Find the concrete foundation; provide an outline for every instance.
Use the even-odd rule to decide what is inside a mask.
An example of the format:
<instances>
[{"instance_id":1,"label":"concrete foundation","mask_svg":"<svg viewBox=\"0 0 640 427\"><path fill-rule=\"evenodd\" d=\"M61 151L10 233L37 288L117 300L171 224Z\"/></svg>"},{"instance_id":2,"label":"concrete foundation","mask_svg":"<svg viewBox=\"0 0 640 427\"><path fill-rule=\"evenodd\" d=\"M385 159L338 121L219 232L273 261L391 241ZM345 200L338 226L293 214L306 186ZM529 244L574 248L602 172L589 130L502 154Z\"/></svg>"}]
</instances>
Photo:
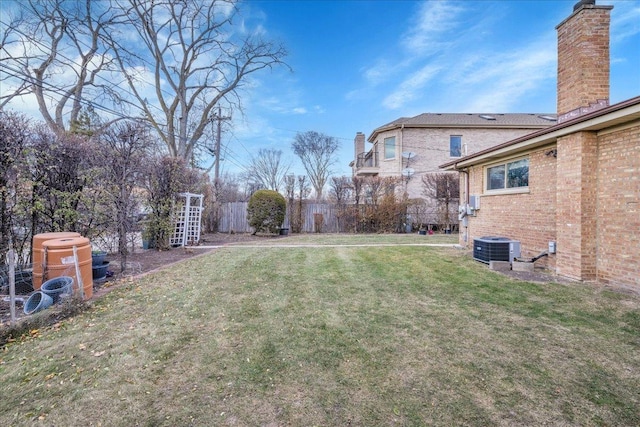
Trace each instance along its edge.
<instances>
[{"instance_id":1,"label":"concrete foundation","mask_svg":"<svg viewBox=\"0 0 640 427\"><path fill-rule=\"evenodd\" d=\"M491 270L500 271L510 271L511 269L511 263L507 261L490 261L489 267Z\"/></svg>"},{"instance_id":2,"label":"concrete foundation","mask_svg":"<svg viewBox=\"0 0 640 427\"><path fill-rule=\"evenodd\" d=\"M514 260L512 264L512 269L513 271L517 271L534 272L534 263L532 262L526 262L516 261Z\"/></svg>"}]
</instances>

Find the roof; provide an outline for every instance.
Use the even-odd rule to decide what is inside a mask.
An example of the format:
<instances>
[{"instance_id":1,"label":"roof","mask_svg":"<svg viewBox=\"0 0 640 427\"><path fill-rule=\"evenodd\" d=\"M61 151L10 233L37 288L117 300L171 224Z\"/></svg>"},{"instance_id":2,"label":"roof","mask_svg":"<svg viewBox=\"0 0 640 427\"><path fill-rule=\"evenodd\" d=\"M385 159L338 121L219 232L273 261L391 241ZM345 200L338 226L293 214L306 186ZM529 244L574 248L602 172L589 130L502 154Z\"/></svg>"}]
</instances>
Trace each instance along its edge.
<instances>
[{"instance_id":1,"label":"roof","mask_svg":"<svg viewBox=\"0 0 640 427\"><path fill-rule=\"evenodd\" d=\"M373 143L378 133L399 128L463 128L467 127L472 128L529 128L533 129L540 128L546 128L556 123L557 115L548 113L503 113L499 114L495 113L425 113L412 117L401 117L374 130L368 140Z\"/></svg>"},{"instance_id":2,"label":"roof","mask_svg":"<svg viewBox=\"0 0 640 427\"><path fill-rule=\"evenodd\" d=\"M580 131L597 131L626 123L640 120L640 96L638 96L575 118L515 139L438 166L442 169L449 170L455 170L531 149L553 143L560 137Z\"/></svg>"}]
</instances>

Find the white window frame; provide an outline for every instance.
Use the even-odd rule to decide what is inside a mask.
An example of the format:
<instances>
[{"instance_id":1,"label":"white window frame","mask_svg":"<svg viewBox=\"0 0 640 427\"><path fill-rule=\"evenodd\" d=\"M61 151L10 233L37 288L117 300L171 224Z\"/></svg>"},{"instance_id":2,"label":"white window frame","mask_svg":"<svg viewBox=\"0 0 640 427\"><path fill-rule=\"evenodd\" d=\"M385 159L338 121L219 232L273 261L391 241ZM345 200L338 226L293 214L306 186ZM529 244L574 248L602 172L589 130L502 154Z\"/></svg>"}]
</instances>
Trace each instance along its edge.
<instances>
[{"instance_id":1,"label":"white window frame","mask_svg":"<svg viewBox=\"0 0 640 427\"><path fill-rule=\"evenodd\" d=\"M484 193L488 195L523 193L529 193L529 185L530 159L529 155L506 159L502 161L486 165L483 168ZM512 187L506 187L507 183L507 175L508 165L518 162L523 160L527 160L528 175L527 184L526 186ZM497 189L490 189L489 187L490 181L488 175L490 169L495 168L503 165L505 169L504 178L504 187Z\"/></svg>"}]
</instances>

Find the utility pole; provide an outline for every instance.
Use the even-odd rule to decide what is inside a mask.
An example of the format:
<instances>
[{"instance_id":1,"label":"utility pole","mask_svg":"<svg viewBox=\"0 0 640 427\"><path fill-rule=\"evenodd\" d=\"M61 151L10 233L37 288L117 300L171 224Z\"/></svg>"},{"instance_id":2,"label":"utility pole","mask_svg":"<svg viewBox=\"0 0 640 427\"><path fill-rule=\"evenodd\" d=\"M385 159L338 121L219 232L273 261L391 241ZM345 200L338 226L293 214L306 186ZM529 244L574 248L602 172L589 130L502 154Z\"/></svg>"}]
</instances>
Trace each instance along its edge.
<instances>
[{"instance_id":1,"label":"utility pole","mask_svg":"<svg viewBox=\"0 0 640 427\"><path fill-rule=\"evenodd\" d=\"M231 119L231 116L222 116L221 109L219 105L217 114L214 114L212 120L217 120L217 128L215 146L215 155L214 178L214 182L217 188L219 179L220 154L221 148L221 134L222 122Z\"/></svg>"},{"instance_id":2,"label":"utility pole","mask_svg":"<svg viewBox=\"0 0 640 427\"><path fill-rule=\"evenodd\" d=\"M219 180L220 170L221 135L222 122L231 119L231 116L222 116L221 108L219 105L217 113L210 119L216 121L216 138L214 150L215 157L214 170L214 221L213 228L218 232L219 212L220 205L219 201L220 195L220 184Z\"/></svg>"}]
</instances>

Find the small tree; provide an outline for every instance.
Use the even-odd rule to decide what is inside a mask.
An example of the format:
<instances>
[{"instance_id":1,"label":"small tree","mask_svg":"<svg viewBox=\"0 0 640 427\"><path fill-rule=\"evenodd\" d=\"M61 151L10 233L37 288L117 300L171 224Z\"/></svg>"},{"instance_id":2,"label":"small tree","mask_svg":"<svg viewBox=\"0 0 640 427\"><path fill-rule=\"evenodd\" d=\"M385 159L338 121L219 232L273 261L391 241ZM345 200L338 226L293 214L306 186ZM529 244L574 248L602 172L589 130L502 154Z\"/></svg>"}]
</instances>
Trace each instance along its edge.
<instances>
[{"instance_id":1,"label":"small tree","mask_svg":"<svg viewBox=\"0 0 640 427\"><path fill-rule=\"evenodd\" d=\"M166 156L150 161L147 165L145 186L148 192L147 204L150 209L150 215L144 231L145 237L154 242L158 250L168 249L170 235L175 225L172 220L172 215L176 196L196 184L198 180L196 172L188 168L185 161L179 158Z\"/></svg>"},{"instance_id":2,"label":"small tree","mask_svg":"<svg viewBox=\"0 0 640 427\"><path fill-rule=\"evenodd\" d=\"M104 183L106 200L113 210L111 221L115 229L118 239L118 252L121 258L121 272L126 266L128 252L127 245L127 234L135 228L135 215L138 206L134 191L146 160L147 154L147 148L150 144L147 133L140 123L130 122L122 123L116 124L100 135L100 141L103 148L100 152L101 170Z\"/></svg>"},{"instance_id":3,"label":"small tree","mask_svg":"<svg viewBox=\"0 0 640 427\"><path fill-rule=\"evenodd\" d=\"M292 233L298 233L302 232L304 224L303 212L304 204L304 200L308 197L310 190L309 185L308 187L307 177L303 175L297 176L297 195L298 197L293 218L291 222Z\"/></svg>"},{"instance_id":4,"label":"small tree","mask_svg":"<svg viewBox=\"0 0 640 427\"><path fill-rule=\"evenodd\" d=\"M4 112L0 109L0 260L5 260L11 242L18 255L28 252L24 250L31 238L28 225L30 207L25 202L24 192L27 187L27 160L25 154L28 146L31 129L26 117L15 113ZM21 259L20 264L26 264L25 260Z\"/></svg>"},{"instance_id":5,"label":"small tree","mask_svg":"<svg viewBox=\"0 0 640 427\"><path fill-rule=\"evenodd\" d=\"M285 176L284 182L285 186L285 191L287 202L287 215L289 219L289 227L292 227L294 220L294 214L295 206L294 208L296 177L292 174ZM291 230L293 233L293 229Z\"/></svg>"},{"instance_id":6,"label":"small tree","mask_svg":"<svg viewBox=\"0 0 640 427\"><path fill-rule=\"evenodd\" d=\"M459 189L458 174L454 173L435 173L431 174L425 174L422 178L423 190L423 194L435 204L439 225L449 230L455 220L455 212L452 212L452 207L456 208L459 203Z\"/></svg>"},{"instance_id":7,"label":"small tree","mask_svg":"<svg viewBox=\"0 0 640 427\"><path fill-rule=\"evenodd\" d=\"M54 134L50 130L40 127L36 131L32 140L31 184L32 188L32 230L35 235L40 232L59 231L78 231L84 235L87 230L95 225L96 219L83 217L87 212L86 206L83 206L83 189L95 179L95 173L89 154L92 148L86 138L67 134ZM94 202L97 198L94 193L89 203ZM102 220L96 221L102 225Z\"/></svg>"},{"instance_id":8,"label":"small tree","mask_svg":"<svg viewBox=\"0 0 640 427\"><path fill-rule=\"evenodd\" d=\"M286 202L283 196L277 192L272 190L258 190L250 198L247 211L248 215L249 225L254 228L254 235L260 231L268 231L274 233L278 232L285 218L286 208Z\"/></svg>"},{"instance_id":9,"label":"small tree","mask_svg":"<svg viewBox=\"0 0 640 427\"><path fill-rule=\"evenodd\" d=\"M282 160L282 151L273 149L259 149L257 157L252 156L248 170L247 175L249 181L259 183L262 188L278 191L289 169L289 165Z\"/></svg>"},{"instance_id":10,"label":"small tree","mask_svg":"<svg viewBox=\"0 0 640 427\"><path fill-rule=\"evenodd\" d=\"M330 183L330 195L337 205L338 212L337 214L338 230L343 232L344 226L344 222L349 219L349 213L347 207L347 202L349 201L353 188L351 178L344 176L340 177L332 177Z\"/></svg>"},{"instance_id":11,"label":"small tree","mask_svg":"<svg viewBox=\"0 0 640 427\"><path fill-rule=\"evenodd\" d=\"M335 153L340 146L337 139L318 132L310 131L305 133L298 133L295 138L292 144L292 148L294 152L300 159L308 175L310 181L315 191L315 196L318 201L322 198L323 189L331 172L330 167L335 161Z\"/></svg>"}]
</instances>

